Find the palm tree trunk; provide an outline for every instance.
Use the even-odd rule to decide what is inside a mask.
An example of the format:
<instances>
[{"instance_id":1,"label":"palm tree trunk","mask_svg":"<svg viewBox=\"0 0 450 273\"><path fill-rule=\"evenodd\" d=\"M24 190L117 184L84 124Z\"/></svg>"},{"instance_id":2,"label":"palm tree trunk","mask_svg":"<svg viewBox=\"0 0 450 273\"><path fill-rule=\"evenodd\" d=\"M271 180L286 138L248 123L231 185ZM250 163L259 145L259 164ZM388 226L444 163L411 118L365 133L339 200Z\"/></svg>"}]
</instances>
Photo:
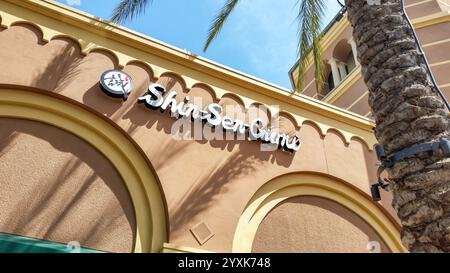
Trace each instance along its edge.
<instances>
[{"instance_id":1,"label":"palm tree trunk","mask_svg":"<svg viewBox=\"0 0 450 273\"><path fill-rule=\"evenodd\" d=\"M448 112L443 101L436 91L432 84L423 59L420 55L412 33L402 13L401 0L346 0L349 21L353 27L353 37L357 44L357 52L362 68L362 73L369 90L369 104L376 122L375 134L380 144L384 146L387 155L415 144L437 141L442 137L450 138L450 130ZM403 226L401 234L403 244L412 252L450 252L450 159L440 151L430 153L423 153L411 158L399 162L387 170L390 179L394 198L392 204L396 210Z\"/></svg>"}]
</instances>

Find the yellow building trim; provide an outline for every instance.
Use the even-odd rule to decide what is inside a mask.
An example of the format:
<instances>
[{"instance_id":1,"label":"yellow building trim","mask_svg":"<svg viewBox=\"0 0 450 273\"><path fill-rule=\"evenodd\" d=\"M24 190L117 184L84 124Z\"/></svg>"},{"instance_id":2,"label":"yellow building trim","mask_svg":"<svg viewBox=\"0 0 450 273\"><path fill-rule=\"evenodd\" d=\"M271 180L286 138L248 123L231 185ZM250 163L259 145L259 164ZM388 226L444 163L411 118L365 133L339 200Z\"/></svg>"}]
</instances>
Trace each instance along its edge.
<instances>
[{"instance_id":1,"label":"yellow building trim","mask_svg":"<svg viewBox=\"0 0 450 273\"><path fill-rule=\"evenodd\" d=\"M306 66L306 70L304 71L308 71L313 65L314 64L313 59L313 54L311 53L309 53L305 63L306 63L305 68ZM299 71L298 66L292 71L291 70L291 75L293 82L294 83L298 82L297 81ZM303 94L303 90L307 89L306 88L306 87L301 91Z\"/></svg>"},{"instance_id":2,"label":"yellow building trim","mask_svg":"<svg viewBox=\"0 0 450 273\"><path fill-rule=\"evenodd\" d=\"M314 83L315 83L315 79L314 79L310 81L305 87L302 92L304 94L309 87ZM314 92L317 94L317 92L313 91Z\"/></svg>"},{"instance_id":3,"label":"yellow building trim","mask_svg":"<svg viewBox=\"0 0 450 273\"><path fill-rule=\"evenodd\" d=\"M104 119L74 103L69 102L58 95L50 95L36 91L11 89L0 87L0 117L5 117L25 119L46 123L65 130L81 138L99 150L115 167L120 174L128 189L135 209L137 229L136 234L135 252L161 252L164 243L168 240L166 209L162 193L159 187L159 181L144 157L137 149L135 145L118 129Z\"/></svg>"},{"instance_id":4,"label":"yellow building trim","mask_svg":"<svg viewBox=\"0 0 450 273\"><path fill-rule=\"evenodd\" d=\"M430 63L430 67L434 67L447 64L450 64L450 60L446 60L448 61L439 62L431 64Z\"/></svg>"},{"instance_id":5,"label":"yellow building trim","mask_svg":"<svg viewBox=\"0 0 450 273\"><path fill-rule=\"evenodd\" d=\"M431 46L437 45L439 44L446 43L450 42L450 39L445 39L443 40L442 40L434 42L428 43L421 46L424 48Z\"/></svg>"},{"instance_id":6,"label":"yellow building trim","mask_svg":"<svg viewBox=\"0 0 450 273\"><path fill-rule=\"evenodd\" d=\"M308 195L326 198L342 205L352 211L368 223L378 234L392 252L407 252L401 243L399 228L393 219L379 205L374 203L369 197L344 183L329 177L313 173L295 173L281 176L263 185L253 196L240 218L236 230L233 241L233 252L251 252L254 239L259 226L267 214L279 203L291 197Z\"/></svg>"},{"instance_id":7,"label":"yellow building trim","mask_svg":"<svg viewBox=\"0 0 450 273\"><path fill-rule=\"evenodd\" d=\"M429 15L417 18L411 21L415 29L418 29L437 24L450 21L450 11L442 11ZM339 36L347 27L351 27L349 22L347 18L347 12L341 21L335 23L331 29L326 33L322 39L322 50L326 51L328 48ZM307 71L312 68L313 64L313 58L312 53L310 53L307 60L307 65L305 71ZM294 79L298 73L298 68L290 70L292 71L290 76Z\"/></svg>"},{"instance_id":8,"label":"yellow building trim","mask_svg":"<svg viewBox=\"0 0 450 273\"><path fill-rule=\"evenodd\" d=\"M369 91L367 90L359 97L350 105L345 109L349 110L365 97L365 96L369 94Z\"/></svg>"},{"instance_id":9,"label":"yellow building trim","mask_svg":"<svg viewBox=\"0 0 450 273\"><path fill-rule=\"evenodd\" d=\"M448 0L437 0L438 3L442 10L449 10L450 8L450 1Z\"/></svg>"},{"instance_id":10,"label":"yellow building trim","mask_svg":"<svg viewBox=\"0 0 450 273\"><path fill-rule=\"evenodd\" d=\"M165 253L214 253L214 252L196 248L182 246L169 243L164 243L162 252Z\"/></svg>"},{"instance_id":11,"label":"yellow building trim","mask_svg":"<svg viewBox=\"0 0 450 273\"><path fill-rule=\"evenodd\" d=\"M354 83L361 78L361 70L359 66L358 71L355 75L353 71L350 75L325 97L322 101L332 104L340 97L347 92L348 89L353 86ZM417 28L425 27L431 25L437 24L446 21L450 21L450 16L449 12L440 12L432 15L419 18L417 18L417 21L413 21L414 27ZM438 41L431 43L425 44L424 47L435 45L443 43L446 43L450 41L450 39L446 39L444 40ZM447 61L437 64L432 64L431 66L441 65L446 63L449 61ZM352 104L348 109L355 105Z\"/></svg>"},{"instance_id":12,"label":"yellow building trim","mask_svg":"<svg viewBox=\"0 0 450 273\"><path fill-rule=\"evenodd\" d=\"M418 29L437 24L450 21L450 11L442 11L436 13L418 18L412 20L413 26L414 24L415 29Z\"/></svg>"},{"instance_id":13,"label":"yellow building trim","mask_svg":"<svg viewBox=\"0 0 450 273\"><path fill-rule=\"evenodd\" d=\"M358 66L334 89L328 94L327 94L323 100L324 102L332 104L333 103L340 97L350 88L361 78L361 66Z\"/></svg>"},{"instance_id":14,"label":"yellow building trim","mask_svg":"<svg viewBox=\"0 0 450 273\"><path fill-rule=\"evenodd\" d=\"M296 121L294 125L298 128L306 121L316 123L323 136L330 129L334 129L342 133L347 145L355 135L365 141L370 149L377 143L372 131L374 125L371 120L345 110L327 104L303 95L294 94L289 90L277 86L197 56L130 30L99 19L85 13L49 0L31 0L21 1L5 0L0 2L0 10L1 22L3 26L9 27L16 22L30 22L40 28L43 33L43 40L49 40L59 36L72 37L78 41L84 53L88 54L95 49L102 49L107 50L117 57L118 63L122 66L137 60L149 66L157 78L166 73L175 71L185 82L188 89L201 82L210 84L218 99L231 92L239 96L247 108L256 103L268 106L277 106Z\"/></svg>"},{"instance_id":15,"label":"yellow building trim","mask_svg":"<svg viewBox=\"0 0 450 273\"><path fill-rule=\"evenodd\" d=\"M350 27L350 22L349 22L347 17L347 13L345 13L341 20L334 24L327 32L324 36L321 41L322 50L324 51L329 48L331 44L337 40L340 35L344 32L347 27Z\"/></svg>"},{"instance_id":16,"label":"yellow building trim","mask_svg":"<svg viewBox=\"0 0 450 273\"><path fill-rule=\"evenodd\" d=\"M334 24L325 34L322 38L321 41L321 47L323 52L327 50L332 43L344 32L347 27L350 27L350 24L347 18L347 13L345 13L341 20ZM306 63L306 67L305 71L308 71L312 66L314 64L313 59L313 55L311 52L308 56ZM295 74L299 75L298 74L298 68L297 68L292 71L292 76L294 80L296 78Z\"/></svg>"},{"instance_id":17,"label":"yellow building trim","mask_svg":"<svg viewBox=\"0 0 450 273\"><path fill-rule=\"evenodd\" d=\"M415 3L407 5L405 5L405 9L406 8L412 7L424 4L430 2L434 2L437 0L426 0L422 1Z\"/></svg>"}]
</instances>

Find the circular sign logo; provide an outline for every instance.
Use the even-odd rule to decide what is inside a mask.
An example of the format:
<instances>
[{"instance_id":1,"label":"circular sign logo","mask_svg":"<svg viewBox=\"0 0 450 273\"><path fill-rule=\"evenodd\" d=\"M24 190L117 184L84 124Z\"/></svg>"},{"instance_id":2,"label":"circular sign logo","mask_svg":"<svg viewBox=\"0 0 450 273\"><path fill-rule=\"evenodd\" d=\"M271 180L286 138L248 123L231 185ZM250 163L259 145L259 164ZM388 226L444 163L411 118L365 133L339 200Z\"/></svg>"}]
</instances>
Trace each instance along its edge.
<instances>
[{"instance_id":1,"label":"circular sign logo","mask_svg":"<svg viewBox=\"0 0 450 273\"><path fill-rule=\"evenodd\" d=\"M100 84L104 92L109 95L113 97L123 98L123 100L127 100L129 94L131 93L133 86L132 78L124 72L119 70L108 70L101 75Z\"/></svg>"}]
</instances>

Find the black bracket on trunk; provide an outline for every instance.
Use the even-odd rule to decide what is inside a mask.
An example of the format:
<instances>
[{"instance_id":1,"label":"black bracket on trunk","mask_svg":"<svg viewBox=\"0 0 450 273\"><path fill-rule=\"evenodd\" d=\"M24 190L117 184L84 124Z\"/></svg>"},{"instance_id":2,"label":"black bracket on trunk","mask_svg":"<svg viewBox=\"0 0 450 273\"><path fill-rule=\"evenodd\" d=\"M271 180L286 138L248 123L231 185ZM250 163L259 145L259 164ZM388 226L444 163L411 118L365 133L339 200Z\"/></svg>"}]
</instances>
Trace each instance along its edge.
<instances>
[{"instance_id":1,"label":"black bracket on trunk","mask_svg":"<svg viewBox=\"0 0 450 273\"><path fill-rule=\"evenodd\" d=\"M445 156L450 156L450 140L442 137L439 141L432 142L412 145L388 156L386 154L384 148L381 144L377 144L375 148L378 160L382 162L377 171L377 175L378 179L377 183L372 185L371 188L372 199L375 201L380 201L381 199L379 189L380 187L386 191L389 189L390 179L381 179L381 173L387 168L391 168L394 164L398 162L414 156L420 153L426 153L424 152L432 153L437 151L441 149Z\"/></svg>"}]
</instances>

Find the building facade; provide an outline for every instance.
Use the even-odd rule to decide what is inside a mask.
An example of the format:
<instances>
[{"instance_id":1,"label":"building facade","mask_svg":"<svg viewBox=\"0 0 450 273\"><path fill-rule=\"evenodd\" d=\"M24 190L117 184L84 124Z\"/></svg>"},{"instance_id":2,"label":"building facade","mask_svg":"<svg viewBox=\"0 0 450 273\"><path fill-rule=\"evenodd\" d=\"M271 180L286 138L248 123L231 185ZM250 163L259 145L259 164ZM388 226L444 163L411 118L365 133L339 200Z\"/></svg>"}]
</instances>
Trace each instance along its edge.
<instances>
[{"instance_id":1,"label":"building facade","mask_svg":"<svg viewBox=\"0 0 450 273\"><path fill-rule=\"evenodd\" d=\"M314 69L311 61L312 55L309 59L309 64L306 70L304 83L301 89L303 94L370 118L372 117L368 103L368 90L361 75L361 69L358 63L355 43L352 37L352 28L347 19L346 12L342 17L338 16L329 24L325 31L322 42L323 54L323 59L325 66L325 89L318 95L316 84L314 78ZM405 0L405 9L414 27L428 60L438 85L446 97L450 98L450 79L448 75L450 68L450 0ZM297 64L295 64L289 73L292 81L293 87L297 88L296 81L298 74Z\"/></svg>"},{"instance_id":2,"label":"building facade","mask_svg":"<svg viewBox=\"0 0 450 273\"><path fill-rule=\"evenodd\" d=\"M31 247L49 248L72 243L87 249L112 252L404 252L399 235L399 223L390 205L391 197L385 192L381 202L372 202L369 186L375 182L376 157L373 150L376 140L372 132L374 124L370 119L306 96L293 94L289 91L142 35L49 0L0 1L0 233L0 251L30 251ZM250 140L256 120L262 125L254 133L278 131L278 143L268 147L264 141ZM180 102L186 106L207 111L187 111ZM178 126L184 127L182 137L176 133ZM16 242L30 246L18 250ZM226 138L223 128L232 139ZM213 114L220 107L220 113Z\"/></svg>"}]
</instances>

